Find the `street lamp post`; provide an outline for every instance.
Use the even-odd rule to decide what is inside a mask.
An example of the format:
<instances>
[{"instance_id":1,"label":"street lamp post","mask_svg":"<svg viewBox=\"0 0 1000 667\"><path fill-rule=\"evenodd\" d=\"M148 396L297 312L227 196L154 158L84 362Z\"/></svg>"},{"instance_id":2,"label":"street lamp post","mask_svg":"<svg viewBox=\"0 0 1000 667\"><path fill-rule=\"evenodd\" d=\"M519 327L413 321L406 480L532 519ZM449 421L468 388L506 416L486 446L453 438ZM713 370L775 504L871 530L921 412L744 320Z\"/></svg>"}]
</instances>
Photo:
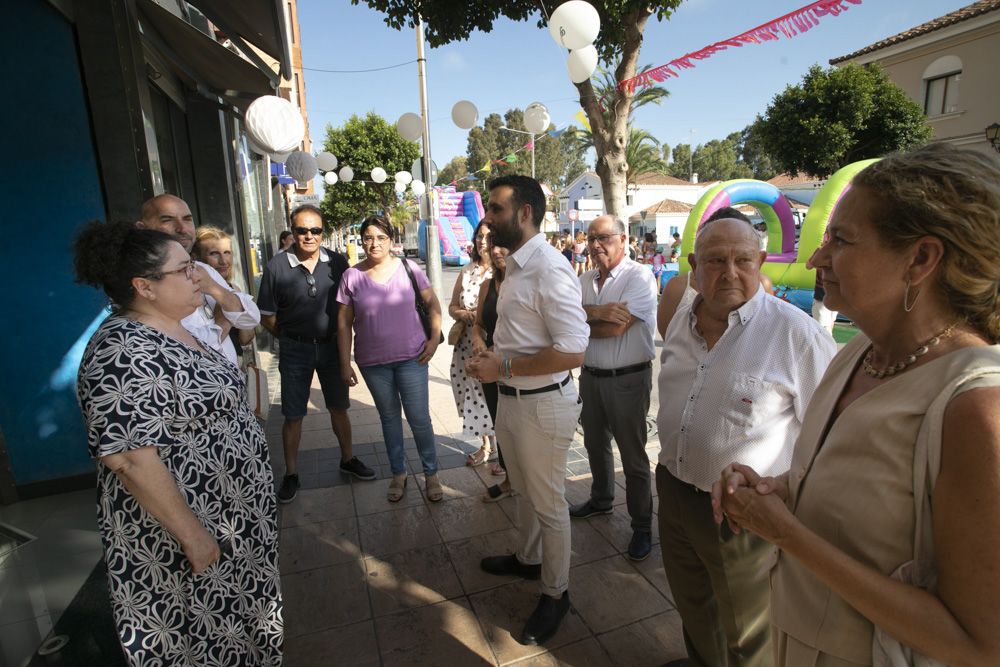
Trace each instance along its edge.
<instances>
[{"instance_id":1,"label":"street lamp post","mask_svg":"<svg viewBox=\"0 0 1000 667\"><path fill-rule=\"evenodd\" d=\"M985 128L984 132L987 139L996 152L1000 152L1000 123L995 122Z\"/></svg>"},{"instance_id":2,"label":"street lamp post","mask_svg":"<svg viewBox=\"0 0 1000 667\"><path fill-rule=\"evenodd\" d=\"M531 156L532 160L531 167L531 174L532 178L535 178L535 133L515 129L503 126L500 126L499 129L511 132L530 135L531 147Z\"/></svg>"},{"instance_id":3,"label":"street lamp post","mask_svg":"<svg viewBox=\"0 0 1000 667\"><path fill-rule=\"evenodd\" d=\"M422 18L418 18L416 29L416 40L421 120L422 124L423 174L427 182L424 196L426 202L427 224L425 228L426 266L429 281L436 294L442 294L442 270L440 246L436 224L435 198L433 194L434 183L431 179L431 160L425 66L426 62L424 51L424 27Z\"/></svg>"}]
</instances>

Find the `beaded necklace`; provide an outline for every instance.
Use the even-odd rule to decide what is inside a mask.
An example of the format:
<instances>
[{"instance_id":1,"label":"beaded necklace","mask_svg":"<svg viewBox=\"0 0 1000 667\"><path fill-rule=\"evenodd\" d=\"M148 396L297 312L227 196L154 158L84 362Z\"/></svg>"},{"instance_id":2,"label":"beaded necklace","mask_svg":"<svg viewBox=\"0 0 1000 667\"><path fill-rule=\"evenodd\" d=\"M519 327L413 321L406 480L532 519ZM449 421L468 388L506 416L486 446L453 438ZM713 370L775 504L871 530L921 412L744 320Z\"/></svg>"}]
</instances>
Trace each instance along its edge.
<instances>
[{"instance_id":1,"label":"beaded necklace","mask_svg":"<svg viewBox=\"0 0 1000 667\"><path fill-rule=\"evenodd\" d=\"M930 349L938 345L944 339L952 335L957 327L958 321L950 325L917 348L914 352L901 361L881 369L876 369L871 362L874 348L870 347L864 357L862 366L866 375L878 379L893 376L901 372L916 362L921 357L928 353Z\"/></svg>"}]
</instances>

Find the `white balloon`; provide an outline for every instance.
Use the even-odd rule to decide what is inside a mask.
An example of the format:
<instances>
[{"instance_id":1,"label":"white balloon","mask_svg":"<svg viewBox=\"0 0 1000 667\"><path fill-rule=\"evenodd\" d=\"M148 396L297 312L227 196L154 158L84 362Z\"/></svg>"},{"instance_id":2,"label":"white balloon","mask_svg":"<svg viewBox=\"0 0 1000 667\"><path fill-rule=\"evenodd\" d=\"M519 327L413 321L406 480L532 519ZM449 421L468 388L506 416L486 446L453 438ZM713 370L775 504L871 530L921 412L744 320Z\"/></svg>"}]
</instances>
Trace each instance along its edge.
<instances>
[{"instance_id":1,"label":"white balloon","mask_svg":"<svg viewBox=\"0 0 1000 667\"><path fill-rule=\"evenodd\" d=\"M407 185L403 183L398 181L394 183L394 188L397 193L403 193L406 189Z\"/></svg>"},{"instance_id":2,"label":"white balloon","mask_svg":"<svg viewBox=\"0 0 1000 667\"><path fill-rule=\"evenodd\" d=\"M340 180L346 183L352 181L354 174L353 170L350 166L345 166L340 169L339 175Z\"/></svg>"},{"instance_id":3,"label":"white balloon","mask_svg":"<svg viewBox=\"0 0 1000 667\"><path fill-rule=\"evenodd\" d=\"M396 126L397 130L402 138L407 141L417 141L422 135L422 122L420 116L410 112L402 114L398 120Z\"/></svg>"},{"instance_id":4,"label":"white balloon","mask_svg":"<svg viewBox=\"0 0 1000 667\"><path fill-rule=\"evenodd\" d=\"M478 111L475 105L471 101L463 100L458 102L454 105L451 113L453 122L461 129L471 129L476 123L478 119Z\"/></svg>"},{"instance_id":5,"label":"white balloon","mask_svg":"<svg viewBox=\"0 0 1000 667\"><path fill-rule=\"evenodd\" d=\"M259 146L247 135L247 141L249 149L253 152L261 156L268 155L268 151L265 150Z\"/></svg>"},{"instance_id":6,"label":"white balloon","mask_svg":"<svg viewBox=\"0 0 1000 667\"><path fill-rule=\"evenodd\" d=\"M334 185L339 181L337 174L333 171L329 171L325 173L324 178L325 183L329 185Z\"/></svg>"},{"instance_id":7,"label":"white balloon","mask_svg":"<svg viewBox=\"0 0 1000 667\"><path fill-rule=\"evenodd\" d=\"M542 104L538 102L534 102L527 107L524 113L523 121L526 130L534 134L542 134L548 129L550 122L550 116L546 107Z\"/></svg>"},{"instance_id":8,"label":"white balloon","mask_svg":"<svg viewBox=\"0 0 1000 667\"><path fill-rule=\"evenodd\" d=\"M298 182L303 183L307 182L313 179L317 172L317 161L315 157L309 153L301 151L295 151L290 154L285 163L288 174Z\"/></svg>"},{"instance_id":9,"label":"white balloon","mask_svg":"<svg viewBox=\"0 0 1000 667\"><path fill-rule=\"evenodd\" d=\"M285 163L288 158L291 154L291 151L287 152L279 153L271 153L270 156L271 161L277 163Z\"/></svg>"},{"instance_id":10,"label":"white balloon","mask_svg":"<svg viewBox=\"0 0 1000 667\"><path fill-rule=\"evenodd\" d=\"M581 83L587 80L591 77L597 66L598 62L598 54L596 49L593 45L589 45L570 52L567 62L567 67L570 78L574 83Z\"/></svg>"},{"instance_id":11,"label":"white balloon","mask_svg":"<svg viewBox=\"0 0 1000 667\"><path fill-rule=\"evenodd\" d=\"M553 12L549 21L549 31L556 43L567 49L574 50L590 45L595 41L600 31L600 18L596 9L589 3L582 0L570 0L557 7Z\"/></svg>"},{"instance_id":12,"label":"white balloon","mask_svg":"<svg viewBox=\"0 0 1000 667\"><path fill-rule=\"evenodd\" d=\"M413 179L411 173L407 171L400 171L395 173L395 181L398 183L402 183L404 186L410 183Z\"/></svg>"},{"instance_id":13,"label":"white balloon","mask_svg":"<svg viewBox=\"0 0 1000 667\"><path fill-rule=\"evenodd\" d=\"M268 95L257 98L247 109L244 122L248 137L259 147L268 153L288 153L298 148L305 134L305 125L301 114L297 108L288 101L279 97Z\"/></svg>"},{"instance_id":14,"label":"white balloon","mask_svg":"<svg viewBox=\"0 0 1000 667\"><path fill-rule=\"evenodd\" d=\"M338 163L336 156L331 153L325 151L317 154L316 157L318 168L323 171L328 172L336 170Z\"/></svg>"},{"instance_id":15,"label":"white balloon","mask_svg":"<svg viewBox=\"0 0 1000 667\"><path fill-rule=\"evenodd\" d=\"M417 180L411 181L410 188L415 196L422 196L426 191L426 186L423 181Z\"/></svg>"},{"instance_id":16,"label":"white balloon","mask_svg":"<svg viewBox=\"0 0 1000 667\"><path fill-rule=\"evenodd\" d=\"M387 178L387 174L385 170L381 167L376 167L371 170L370 174L373 181L380 184L385 182Z\"/></svg>"}]
</instances>

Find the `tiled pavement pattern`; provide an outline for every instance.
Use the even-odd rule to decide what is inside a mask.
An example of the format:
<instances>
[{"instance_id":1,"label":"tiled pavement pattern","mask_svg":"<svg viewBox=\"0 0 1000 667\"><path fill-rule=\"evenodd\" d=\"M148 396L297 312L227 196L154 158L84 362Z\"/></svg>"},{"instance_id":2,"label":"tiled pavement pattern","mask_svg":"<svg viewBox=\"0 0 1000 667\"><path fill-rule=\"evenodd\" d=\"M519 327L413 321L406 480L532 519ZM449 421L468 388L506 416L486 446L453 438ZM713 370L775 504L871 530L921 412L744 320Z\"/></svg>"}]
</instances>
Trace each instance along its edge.
<instances>
[{"instance_id":1,"label":"tiled pavement pattern","mask_svg":"<svg viewBox=\"0 0 1000 667\"><path fill-rule=\"evenodd\" d=\"M488 575L478 568L481 557L515 550L514 498L491 504L481 502L480 495L496 480L486 466L466 467L463 460L479 445L463 438L448 378L451 348L443 344L431 364L430 401L446 498L440 503L430 504L423 495L423 477L412 440L406 447L410 475L404 500L393 505L384 498L390 478L377 412L363 381L352 392L351 416L356 454L380 473L377 482L354 481L338 472L340 451L324 411L318 383L313 387L309 415L305 417L299 467L303 488L294 502L281 506L281 566L285 604L286 666L291 667L322 665L602 665L659 665L684 655L680 624L662 568L654 522L654 550L648 559L637 564L624 557L631 534L620 470L615 513L572 522L573 547L570 578L571 610L557 635L543 647L523 647L516 640L537 599L537 582ZM570 453L566 495L571 504L587 499L591 476L579 433ZM276 404L266 426L277 481L283 472L280 410ZM653 435L648 449L653 462L659 447ZM271 364L271 385L277 389L276 363Z\"/></svg>"}]
</instances>

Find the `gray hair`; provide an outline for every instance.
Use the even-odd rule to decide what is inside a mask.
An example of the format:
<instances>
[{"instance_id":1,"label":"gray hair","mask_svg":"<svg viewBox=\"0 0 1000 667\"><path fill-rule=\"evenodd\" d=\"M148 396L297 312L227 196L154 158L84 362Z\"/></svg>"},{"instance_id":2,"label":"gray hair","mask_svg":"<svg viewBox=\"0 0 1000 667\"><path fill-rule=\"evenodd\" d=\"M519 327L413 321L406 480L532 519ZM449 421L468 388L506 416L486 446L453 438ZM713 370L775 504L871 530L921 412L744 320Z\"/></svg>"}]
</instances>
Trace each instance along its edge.
<instances>
[{"instance_id":1,"label":"gray hair","mask_svg":"<svg viewBox=\"0 0 1000 667\"><path fill-rule=\"evenodd\" d=\"M627 234L626 227L623 221L618 217L605 214L597 217L590 223L592 224L598 220L602 218L610 218L614 229L615 233L620 234Z\"/></svg>"}]
</instances>

